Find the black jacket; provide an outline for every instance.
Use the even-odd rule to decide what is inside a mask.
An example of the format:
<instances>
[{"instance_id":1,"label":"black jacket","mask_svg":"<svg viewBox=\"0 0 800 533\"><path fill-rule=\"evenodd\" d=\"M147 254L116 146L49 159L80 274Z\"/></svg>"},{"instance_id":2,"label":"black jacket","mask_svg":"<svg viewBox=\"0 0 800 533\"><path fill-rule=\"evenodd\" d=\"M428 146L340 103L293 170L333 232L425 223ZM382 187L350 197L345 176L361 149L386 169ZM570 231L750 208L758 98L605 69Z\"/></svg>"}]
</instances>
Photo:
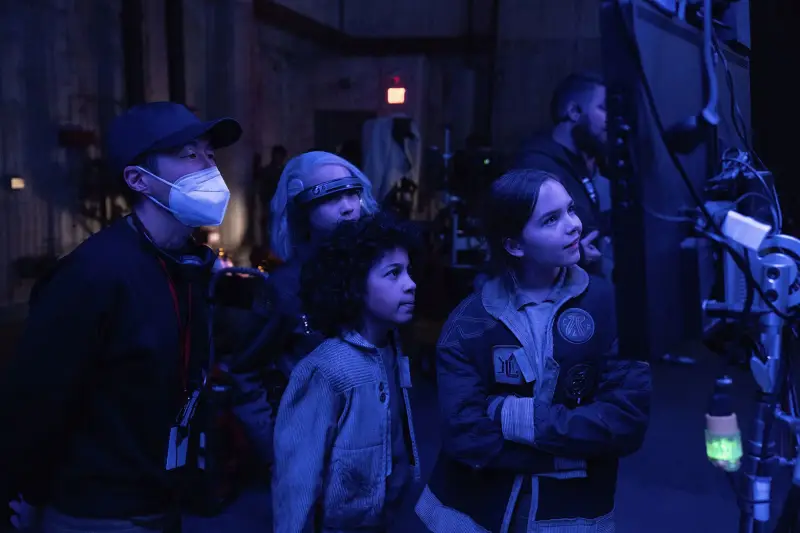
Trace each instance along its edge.
<instances>
[{"instance_id":1,"label":"black jacket","mask_svg":"<svg viewBox=\"0 0 800 533\"><path fill-rule=\"evenodd\" d=\"M312 351L324 340L324 336L312 330L308 324L300 297L301 279L301 273L304 263L311 257L313 250L309 247L299 248L296 256L276 270L270 277L270 282L275 300L275 306L278 311L276 318L279 322L272 345L274 355L279 362L279 366L287 377L297 362Z\"/></svg>"},{"instance_id":2,"label":"black jacket","mask_svg":"<svg viewBox=\"0 0 800 533\"><path fill-rule=\"evenodd\" d=\"M534 169L546 171L560 178L575 202L576 211L583 224L585 235L598 228L603 235L608 235L610 231L610 221L605 220L600 212L598 203L592 197L583 180L591 175L582 156L572 152L552 139L551 135L541 135L526 143L515 161L513 167L519 169Z\"/></svg>"},{"instance_id":3,"label":"black jacket","mask_svg":"<svg viewBox=\"0 0 800 533\"><path fill-rule=\"evenodd\" d=\"M445 507L461 511L489 531L499 531L516 476L556 473L559 458L585 460L587 477L571 479L540 477L536 520L582 517L592 520L613 510L618 458L640 448L648 422L650 394L650 371L646 363L620 359L616 352L616 326L612 286L603 279L592 277L586 291L563 304L549 327L553 340L553 361L558 364L557 382L543 377L542 389L551 391L552 400L535 397L533 410L535 445L522 444L505 439L500 418L489 413L492 397L532 397L532 383L508 384L500 376L509 369L498 363L527 342L518 335L526 330L512 301L493 289L502 286L495 279L460 304L445 324L437 348L437 360L440 406L443 416L443 445L428 486ZM578 328L589 335L570 339L569 328Z\"/></svg>"},{"instance_id":4,"label":"black jacket","mask_svg":"<svg viewBox=\"0 0 800 533\"><path fill-rule=\"evenodd\" d=\"M224 335L228 353L237 353L236 345L249 344L260 335L264 340L255 352L246 357L234 356L226 358L227 365L240 383L239 387L250 400L265 392L273 412L276 413L283 393L294 365L303 357L315 349L325 339L322 335L309 329L305 320L300 299L301 272L303 264L311 254L311 249L303 246L292 259L271 273L267 281L266 295L269 302L269 311L265 317L242 311L236 314L235 323L228 323ZM244 423L248 426L256 424L255 417ZM266 424L265 419L258 424ZM264 418L262 413L257 418Z\"/></svg>"},{"instance_id":5,"label":"black jacket","mask_svg":"<svg viewBox=\"0 0 800 533\"><path fill-rule=\"evenodd\" d=\"M63 513L77 517L120 518L160 513L171 508L173 488L165 473L165 460L170 428L186 398L183 381L188 376L188 389L198 382L209 352L206 296L211 264L191 268L160 260L155 249L125 218L88 239L59 263L54 273L36 289L16 356L0 377L0 427L8 428L0 442L0 494L14 495L21 490L32 504L49 504ZM182 333L187 331L191 352L188 369L184 370ZM208 256L210 249L193 246L185 252ZM173 280L175 299L168 280Z\"/></svg>"}]
</instances>

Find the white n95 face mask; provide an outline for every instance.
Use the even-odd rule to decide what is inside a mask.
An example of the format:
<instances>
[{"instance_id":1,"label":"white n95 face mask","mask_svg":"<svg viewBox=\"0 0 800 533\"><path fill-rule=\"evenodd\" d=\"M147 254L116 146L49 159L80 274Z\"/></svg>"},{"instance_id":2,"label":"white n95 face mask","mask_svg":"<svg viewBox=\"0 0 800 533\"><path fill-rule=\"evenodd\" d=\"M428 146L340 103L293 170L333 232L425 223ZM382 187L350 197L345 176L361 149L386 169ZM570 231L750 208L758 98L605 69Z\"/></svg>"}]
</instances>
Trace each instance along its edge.
<instances>
[{"instance_id":1,"label":"white n95 face mask","mask_svg":"<svg viewBox=\"0 0 800 533\"><path fill-rule=\"evenodd\" d=\"M173 183L168 182L142 167L136 167L171 188L167 207L148 194L149 199L172 214L180 222L188 227L218 226L222 223L230 198L230 193L218 168L215 166L182 176Z\"/></svg>"}]
</instances>

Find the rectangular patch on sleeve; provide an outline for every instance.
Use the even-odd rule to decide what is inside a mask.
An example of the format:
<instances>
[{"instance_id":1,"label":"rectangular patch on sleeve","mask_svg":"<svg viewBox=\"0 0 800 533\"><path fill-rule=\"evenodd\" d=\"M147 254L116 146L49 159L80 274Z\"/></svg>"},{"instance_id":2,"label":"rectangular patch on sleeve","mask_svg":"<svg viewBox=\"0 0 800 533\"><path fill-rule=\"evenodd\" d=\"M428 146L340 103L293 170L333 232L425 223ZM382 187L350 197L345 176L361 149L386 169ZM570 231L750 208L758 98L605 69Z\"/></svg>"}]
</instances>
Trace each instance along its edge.
<instances>
[{"instance_id":1,"label":"rectangular patch on sleeve","mask_svg":"<svg viewBox=\"0 0 800 533\"><path fill-rule=\"evenodd\" d=\"M517 346L496 346L492 348L495 379L497 383L513 385L521 385L527 382L529 383L533 381L535 376L530 366L522 348Z\"/></svg>"}]
</instances>

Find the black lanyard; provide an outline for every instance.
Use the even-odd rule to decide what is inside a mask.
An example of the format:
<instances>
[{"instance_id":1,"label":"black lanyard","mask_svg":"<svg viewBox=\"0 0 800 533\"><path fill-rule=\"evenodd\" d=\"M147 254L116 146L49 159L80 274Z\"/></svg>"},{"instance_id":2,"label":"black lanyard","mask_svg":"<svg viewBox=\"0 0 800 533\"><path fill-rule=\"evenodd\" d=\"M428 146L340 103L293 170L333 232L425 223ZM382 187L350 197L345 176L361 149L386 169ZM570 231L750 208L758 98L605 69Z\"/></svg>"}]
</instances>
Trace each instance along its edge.
<instances>
[{"instance_id":1,"label":"black lanyard","mask_svg":"<svg viewBox=\"0 0 800 533\"><path fill-rule=\"evenodd\" d=\"M162 254L174 260L169 254L158 248L151 236L137 215L134 213L130 216L135 227L147 240L157 254L157 259L166 277L174 308L178 329L180 348L179 359L181 363L180 374L183 392L188 392L189 374L189 368L191 356L192 287L191 283L187 283L187 314L185 322L181 312L179 293L176 285L170 273L166 262L161 256Z\"/></svg>"},{"instance_id":2,"label":"black lanyard","mask_svg":"<svg viewBox=\"0 0 800 533\"><path fill-rule=\"evenodd\" d=\"M180 358L182 363L181 370L181 380L184 392L188 392L189 371L189 367L191 355L191 332L192 310L192 287L190 282L187 286L187 313L186 322L183 321L182 316L179 297L176 285L170 275L164 259L158 258L160 264L167 278L177 321L180 344Z\"/></svg>"}]
</instances>

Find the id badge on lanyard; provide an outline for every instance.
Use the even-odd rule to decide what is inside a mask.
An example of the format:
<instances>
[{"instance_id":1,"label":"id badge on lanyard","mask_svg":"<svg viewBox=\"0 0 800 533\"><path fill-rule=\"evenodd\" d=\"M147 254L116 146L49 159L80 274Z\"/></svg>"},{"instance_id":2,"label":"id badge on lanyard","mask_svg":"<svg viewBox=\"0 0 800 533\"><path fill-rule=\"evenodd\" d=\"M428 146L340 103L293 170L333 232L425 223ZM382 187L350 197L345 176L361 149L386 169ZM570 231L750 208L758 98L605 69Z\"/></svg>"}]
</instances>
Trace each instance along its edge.
<instances>
[{"instance_id":1,"label":"id badge on lanyard","mask_svg":"<svg viewBox=\"0 0 800 533\"><path fill-rule=\"evenodd\" d=\"M183 407L170 431L169 441L166 462L166 469L170 470L182 467L186 465L188 447L190 423L197 408L199 397L199 390L193 392L186 404Z\"/></svg>"},{"instance_id":2,"label":"id badge on lanyard","mask_svg":"<svg viewBox=\"0 0 800 533\"><path fill-rule=\"evenodd\" d=\"M589 197L593 204L598 205L598 196L593 181L587 177L583 177L581 181Z\"/></svg>"},{"instance_id":3,"label":"id badge on lanyard","mask_svg":"<svg viewBox=\"0 0 800 533\"><path fill-rule=\"evenodd\" d=\"M170 431L165 467L169 471L186 465L191 421L196 411L200 394L200 390L194 390L188 398L178 415ZM178 326L180 349L180 370L182 391L184 395L188 395L190 357L191 353L191 310L192 306L191 285L188 286L187 295L187 319L185 324L183 323L178 292L176 287L163 260L158 259L167 277L168 282Z\"/></svg>"}]
</instances>

